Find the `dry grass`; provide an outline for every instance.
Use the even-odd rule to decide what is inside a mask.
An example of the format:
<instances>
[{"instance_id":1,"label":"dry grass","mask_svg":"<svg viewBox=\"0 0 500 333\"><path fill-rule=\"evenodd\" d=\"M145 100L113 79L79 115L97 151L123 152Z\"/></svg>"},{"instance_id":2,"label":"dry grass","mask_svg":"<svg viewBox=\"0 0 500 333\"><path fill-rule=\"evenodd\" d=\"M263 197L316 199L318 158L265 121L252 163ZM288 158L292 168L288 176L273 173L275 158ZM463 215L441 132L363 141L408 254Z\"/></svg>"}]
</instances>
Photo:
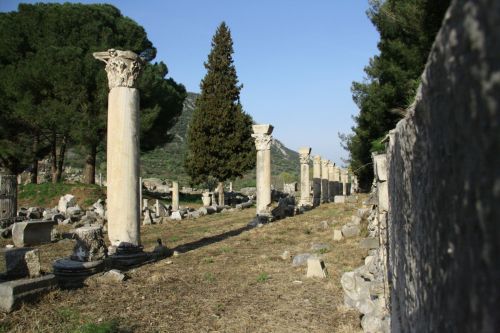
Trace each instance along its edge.
<instances>
[{"instance_id":1,"label":"dry grass","mask_svg":"<svg viewBox=\"0 0 500 333\"><path fill-rule=\"evenodd\" d=\"M86 287L73 291L56 290L44 296L35 304L24 304L20 310L0 317L0 332L360 332L358 313L343 306L343 295L340 283L342 273L361 265L366 252L358 248L358 238L333 243L333 228L346 222L357 208L354 204L326 204L305 214L275 222L260 228L248 230L244 227L253 218L254 210L208 216L198 219L142 227L142 237L146 250L151 250L157 238L162 238L166 245L181 252L180 256L169 258L128 271L130 278L121 284L104 285L93 278L88 280ZM306 267L292 267L291 262L282 260L279 256L286 250L294 254L310 252L311 243L329 243L331 250L322 254L330 276L325 280L305 278ZM39 247L44 267L48 268L51 260L71 253L72 240ZM321 230L319 223L328 220L331 226L326 230Z\"/></svg>"}]
</instances>

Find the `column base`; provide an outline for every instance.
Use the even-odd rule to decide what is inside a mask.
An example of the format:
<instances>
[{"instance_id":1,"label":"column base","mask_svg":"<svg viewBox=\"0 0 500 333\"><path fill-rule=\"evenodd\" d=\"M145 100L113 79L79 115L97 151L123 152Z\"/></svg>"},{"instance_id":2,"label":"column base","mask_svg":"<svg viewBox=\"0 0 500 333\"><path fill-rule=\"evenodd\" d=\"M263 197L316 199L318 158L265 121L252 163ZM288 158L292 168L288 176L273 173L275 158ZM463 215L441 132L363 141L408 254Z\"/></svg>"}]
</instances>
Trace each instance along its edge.
<instances>
[{"instance_id":1,"label":"column base","mask_svg":"<svg viewBox=\"0 0 500 333\"><path fill-rule=\"evenodd\" d=\"M63 288L69 289L82 287L85 279L92 275L103 271L105 266L104 260L100 260L87 262L76 261L68 257L56 260L53 265L53 272L56 277L58 284Z\"/></svg>"},{"instance_id":2,"label":"column base","mask_svg":"<svg viewBox=\"0 0 500 333\"><path fill-rule=\"evenodd\" d=\"M110 247L109 253L113 253L109 256L110 264L113 268L123 269L127 269L138 266L147 262L154 261L154 257L149 253L143 251L142 245L137 246L135 245L128 245L127 245L115 247L115 246Z\"/></svg>"},{"instance_id":3,"label":"column base","mask_svg":"<svg viewBox=\"0 0 500 333\"><path fill-rule=\"evenodd\" d=\"M272 214L268 213L264 213L266 214L257 214L255 218L249 223L246 225L249 227L256 227L261 226L270 222L274 219L273 218Z\"/></svg>"}]
</instances>

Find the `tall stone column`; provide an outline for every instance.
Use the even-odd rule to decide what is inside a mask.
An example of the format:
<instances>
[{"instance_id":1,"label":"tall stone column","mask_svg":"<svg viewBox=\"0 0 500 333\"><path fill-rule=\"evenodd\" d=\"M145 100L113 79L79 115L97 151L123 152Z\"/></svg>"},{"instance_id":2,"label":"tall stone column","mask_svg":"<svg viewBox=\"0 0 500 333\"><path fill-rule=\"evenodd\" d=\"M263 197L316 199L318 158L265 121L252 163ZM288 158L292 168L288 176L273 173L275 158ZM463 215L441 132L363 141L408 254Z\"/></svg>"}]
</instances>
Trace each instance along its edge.
<instances>
[{"instance_id":1,"label":"tall stone column","mask_svg":"<svg viewBox=\"0 0 500 333\"><path fill-rule=\"evenodd\" d=\"M178 211L179 209L179 186L178 182L174 182L176 181L172 182L172 186L171 190L172 196L172 211Z\"/></svg>"},{"instance_id":2,"label":"tall stone column","mask_svg":"<svg viewBox=\"0 0 500 333\"><path fill-rule=\"evenodd\" d=\"M299 204L301 206L311 206L312 204L310 193L309 169L309 164L311 148L309 147L299 148L300 162L301 177L300 194L301 192Z\"/></svg>"},{"instance_id":3,"label":"tall stone column","mask_svg":"<svg viewBox=\"0 0 500 333\"><path fill-rule=\"evenodd\" d=\"M315 155L313 159L313 206L319 206L321 201L321 158L319 155Z\"/></svg>"},{"instance_id":4,"label":"tall stone column","mask_svg":"<svg viewBox=\"0 0 500 333\"><path fill-rule=\"evenodd\" d=\"M138 187L139 179L139 93L135 85L142 68L143 61L133 52L110 49L104 52L97 52L92 55L96 58L106 63L105 69L107 73L109 87L108 106L107 139L107 192L108 236L112 246L120 248L138 248L140 244L140 203Z\"/></svg>"},{"instance_id":5,"label":"tall stone column","mask_svg":"<svg viewBox=\"0 0 500 333\"><path fill-rule=\"evenodd\" d=\"M347 170L343 169L341 169L341 173L342 191L342 195L346 196L347 194L348 196L348 174Z\"/></svg>"},{"instance_id":6,"label":"tall stone column","mask_svg":"<svg viewBox=\"0 0 500 333\"><path fill-rule=\"evenodd\" d=\"M325 203L329 202L329 195L328 176L328 165L329 161L325 159L322 159L321 162L321 203Z\"/></svg>"},{"instance_id":7,"label":"tall stone column","mask_svg":"<svg viewBox=\"0 0 500 333\"><path fill-rule=\"evenodd\" d=\"M329 202L334 202L334 197L336 194L336 188L334 180L334 172L335 164L330 162L329 164L328 162L328 177L329 197Z\"/></svg>"},{"instance_id":8,"label":"tall stone column","mask_svg":"<svg viewBox=\"0 0 500 333\"><path fill-rule=\"evenodd\" d=\"M252 126L254 134L251 136L254 138L257 152L256 165L256 176L257 204L256 202L257 210L257 215L267 215L271 212L268 207L271 203L271 152L270 152L272 136L273 126L268 124L264 124L260 125L254 125Z\"/></svg>"}]
</instances>

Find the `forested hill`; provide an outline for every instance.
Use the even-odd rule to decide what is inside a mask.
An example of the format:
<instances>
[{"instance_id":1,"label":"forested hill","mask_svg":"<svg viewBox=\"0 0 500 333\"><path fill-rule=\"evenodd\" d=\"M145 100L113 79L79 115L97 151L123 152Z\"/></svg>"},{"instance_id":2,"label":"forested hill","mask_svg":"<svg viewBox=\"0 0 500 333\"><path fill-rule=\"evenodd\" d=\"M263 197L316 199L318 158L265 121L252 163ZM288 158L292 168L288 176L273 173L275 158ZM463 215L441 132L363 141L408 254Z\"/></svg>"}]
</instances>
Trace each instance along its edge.
<instances>
[{"instance_id":1,"label":"forested hill","mask_svg":"<svg viewBox=\"0 0 500 333\"><path fill-rule=\"evenodd\" d=\"M183 164L187 148L187 130L194 111L195 101L198 96L196 93L188 93L182 113L177 122L168 133L172 136L171 142L162 147L146 153L141 156L141 174L145 177L153 177L164 178L172 180L179 180L181 185L188 185L189 178L184 170ZM275 139L272 143L272 173L274 182L278 184L282 181L298 180L299 168L299 157L298 153L284 146L280 141ZM245 176L242 185L251 185L255 178L255 169Z\"/></svg>"}]
</instances>

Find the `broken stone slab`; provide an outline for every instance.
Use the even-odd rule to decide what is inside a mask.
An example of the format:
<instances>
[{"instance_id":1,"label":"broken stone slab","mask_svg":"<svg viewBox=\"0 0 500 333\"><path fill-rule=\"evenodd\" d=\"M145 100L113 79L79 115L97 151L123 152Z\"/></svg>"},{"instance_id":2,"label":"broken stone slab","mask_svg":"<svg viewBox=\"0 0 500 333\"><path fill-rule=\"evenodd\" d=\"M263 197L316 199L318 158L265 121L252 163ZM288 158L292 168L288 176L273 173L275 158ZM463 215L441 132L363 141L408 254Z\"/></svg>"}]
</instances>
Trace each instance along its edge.
<instances>
[{"instance_id":1,"label":"broken stone slab","mask_svg":"<svg viewBox=\"0 0 500 333\"><path fill-rule=\"evenodd\" d=\"M360 230L359 226L355 225L344 225L341 230L342 231L342 235L346 238L354 237L359 235L360 234Z\"/></svg>"},{"instance_id":2,"label":"broken stone slab","mask_svg":"<svg viewBox=\"0 0 500 333\"><path fill-rule=\"evenodd\" d=\"M183 219L183 217L180 211L173 211L170 217L171 220L177 220L179 221Z\"/></svg>"},{"instance_id":3,"label":"broken stone slab","mask_svg":"<svg viewBox=\"0 0 500 333\"><path fill-rule=\"evenodd\" d=\"M34 299L41 294L49 291L56 287L56 278L52 273L35 278L29 279L21 279L8 281L0 283L0 309L6 312L10 312L18 307L21 302Z\"/></svg>"},{"instance_id":4,"label":"broken stone slab","mask_svg":"<svg viewBox=\"0 0 500 333\"><path fill-rule=\"evenodd\" d=\"M32 278L40 276L41 270L39 256L39 250L32 248L11 248L0 250L3 256L5 263L5 271L2 275L7 279L11 279L28 277Z\"/></svg>"},{"instance_id":5,"label":"broken stone slab","mask_svg":"<svg viewBox=\"0 0 500 333\"><path fill-rule=\"evenodd\" d=\"M190 218L195 219L200 217L201 215L199 211L191 211L193 212L188 212L187 217Z\"/></svg>"},{"instance_id":6,"label":"broken stone slab","mask_svg":"<svg viewBox=\"0 0 500 333\"><path fill-rule=\"evenodd\" d=\"M339 241L343 239L342 231L339 229L335 229L333 235L333 240L335 241Z\"/></svg>"},{"instance_id":7,"label":"broken stone slab","mask_svg":"<svg viewBox=\"0 0 500 333\"><path fill-rule=\"evenodd\" d=\"M379 247L379 239L374 237L369 237L364 239L363 239L359 242L359 246L364 249L369 249L367 250L375 249Z\"/></svg>"},{"instance_id":8,"label":"broken stone slab","mask_svg":"<svg viewBox=\"0 0 500 333\"><path fill-rule=\"evenodd\" d=\"M293 266L295 267L305 265L310 257L312 257L312 254L308 253L304 253L293 256L292 265Z\"/></svg>"},{"instance_id":9,"label":"broken stone slab","mask_svg":"<svg viewBox=\"0 0 500 333\"><path fill-rule=\"evenodd\" d=\"M346 197L342 195L336 195L334 198L334 203L345 203L346 200L345 199Z\"/></svg>"},{"instance_id":10,"label":"broken stone slab","mask_svg":"<svg viewBox=\"0 0 500 333\"><path fill-rule=\"evenodd\" d=\"M72 260L89 262L102 260L106 257L107 253L107 249L105 245L104 239L101 226L91 226L87 227L76 228L75 233L76 243L71 256Z\"/></svg>"},{"instance_id":11,"label":"broken stone slab","mask_svg":"<svg viewBox=\"0 0 500 333\"><path fill-rule=\"evenodd\" d=\"M325 278L329 275L328 274L326 267L323 260L319 258L315 257L309 257L307 260L307 274L306 276L310 278L315 277L321 278Z\"/></svg>"},{"instance_id":12,"label":"broken stone slab","mask_svg":"<svg viewBox=\"0 0 500 333\"><path fill-rule=\"evenodd\" d=\"M76 205L76 200L74 196L70 194L66 194L60 198L57 208L59 212L64 213L66 213L67 209L67 208L72 207Z\"/></svg>"},{"instance_id":13,"label":"broken stone slab","mask_svg":"<svg viewBox=\"0 0 500 333\"><path fill-rule=\"evenodd\" d=\"M249 200L249 201L242 203L236 205L235 208L239 210L240 210L252 207L254 203L252 200Z\"/></svg>"},{"instance_id":14,"label":"broken stone slab","mask_svg":"<svg viewBox=\"0 0 500 333\"><path fill-rule=\"evenodd\" d=\"M127 277L123 272L117 269L111 269L98 278L99 281L107 283L119 283L124 281Z\"/></svg>"},{"instance_id":15,"label":"broken stone slab","mask_svg":"<svg viewBox=\"0 0 500 333\"><path fill-rule=\"evenodd\" d=\"M52 230L53 226L58 223L54 221L30 220L30 221L20 222L15 223L12 230L12 239L16 247L24 247L34 245L38 245L51 242L51 238Z\"/></svg>"},{"instance_id":16,"label":"broken stone slab","mask_svg":"<svg viewBox=\"0 0 500 333\"><path fill-rule=\"evenodd\" d=\"M92 205L93 208L95 213L102 217L105 217L105 209L103 200L99 199L98 200L98 201Z\"/></svg>"}]
</instances>

